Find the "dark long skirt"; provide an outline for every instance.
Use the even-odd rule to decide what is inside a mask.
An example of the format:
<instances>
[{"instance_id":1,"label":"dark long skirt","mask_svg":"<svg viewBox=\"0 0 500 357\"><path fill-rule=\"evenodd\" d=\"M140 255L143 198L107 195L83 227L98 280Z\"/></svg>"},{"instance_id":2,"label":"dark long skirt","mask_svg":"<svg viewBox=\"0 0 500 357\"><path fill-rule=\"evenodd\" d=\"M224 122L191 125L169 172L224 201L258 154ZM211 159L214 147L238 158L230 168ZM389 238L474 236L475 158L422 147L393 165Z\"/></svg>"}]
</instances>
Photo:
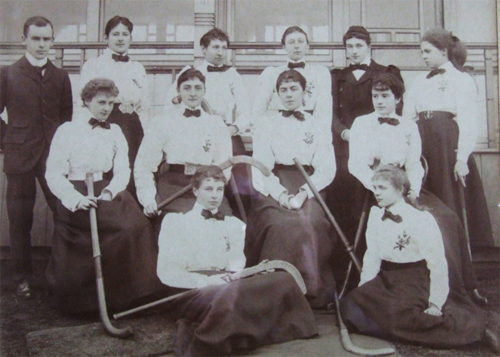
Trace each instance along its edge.
<instances>
[{"instance_id":1,"label":"dark long skirt","mask_svg":"<svg viewBox=\"0 0 500 357\"><path fill-rule=\"evenodd\" d=\"M422 140L422 153L429 165L429 171L424 187L435 195L456 213L462 220L462 212L458 192L459 184L454 177L454 167L457 159L456 152L458 145L459 128L451 113L435 112L434 117L430 119L424 119L426 112L422 112L417 122ZM492 228L482 183L475 160L471 154L467 163L470 171L466 178L465 198L467 210L467 218L471 243L471 246L493 246Z\"/></svg>"},{"instance_id":2,"label":"dark long skirt","mask_svg":"<svg viewBox=\"0 0 500 357\"><path fill-rule=\"evenodd\" d=\"M300 289L292 277L287 272L277 272L264 275L257 275L220 286L211 286L193 290L171 302L169 307L177 320L177 330L175 344L175 354L179 356L200 355L220 355L235 354L238 350L255 348L260 345L286 342L295 339L309 338L318 334L314 315Z\"/></svg>"},{"instance_id":3,"label":"dark long skirt","mask_svg":"<svg viewBox=\"0 0 500 357\"><path fill-rule=\"evenodd\" d=\"M463 346L481 340L485 329L485 313L473 304L468 295L456 291L451 288L446 302L442 310L443 315L439 317L423 313L428 307L430 281L429 274L425 261L414 263L399 264L384 262L382 270L375 278L350 292L340 303L341 314L349 330L355 331L385 339L401 342L416 343L436 348L451 348Z\"/></svg>"},{"instance_id":4,"label":"dark long skirt","mask_svg":"<svg viewBox=\"0 0 500 357\"><path fill-rule=\"evenodd\" d=\"M127 191L122 191L111 201L98 201L97 221L101 251L102 267L107 306L112 311L119 311L125 309L135 300L151 294L163 286L156 275L156 267L158 248L153 236L151 225L138 206ZM74 313L96 311L98 306L90 225L89 211L81 210L70 212L58 200L52 248L52 253L46 273L49 286L56 295L61 309L65 312ZM99 181L94 184L96 197L108 185L108 181ZM87 191L83 181L76 181L72 183L78 191L85 195Z\"/></svg>"},{"instance_id":5,"label":"dark long skirt","mask_svg":"<svg viewBox=\"0 0 500 357\"><path fill-rule=\"evenodd\" d=\"M141 143L144 136L144 133L141 122L138 115L134 112L130 114L121 112L119 108L120 103L116 103L107 120L110 123L117 124L121 129L127 141L129 152L128 152L130 168L132 173L127 189L137 202L137 198L135 184L133 177L134 166L136 157ZM108 173L105 179L111 179L110 173Z\"/></svg>"},{"instance_id":6,"label":"dark long skirt","mask_svg":"<svg viewBox=\"0 0 500 357\"><path fill-rule=\"evenodd\" d=\"M318 202L315 198L307 199L299 211L291 210L280 207L278 202L271 197L265 197L260 193L252 206L248 219L245 242L245 253L247 260L247 266L253 266L266 259L273 260L284 260L294 265L300 272L305 282L307 289L307 296L312 307L322 307L333 301L335 283L330 264L333 250L337 237ZM290 194L297 194L299 187L306 182L295 166L282 167L273 169L274 174L280 179L281 184L289 190Z\"/></svg>"}]
</instances>

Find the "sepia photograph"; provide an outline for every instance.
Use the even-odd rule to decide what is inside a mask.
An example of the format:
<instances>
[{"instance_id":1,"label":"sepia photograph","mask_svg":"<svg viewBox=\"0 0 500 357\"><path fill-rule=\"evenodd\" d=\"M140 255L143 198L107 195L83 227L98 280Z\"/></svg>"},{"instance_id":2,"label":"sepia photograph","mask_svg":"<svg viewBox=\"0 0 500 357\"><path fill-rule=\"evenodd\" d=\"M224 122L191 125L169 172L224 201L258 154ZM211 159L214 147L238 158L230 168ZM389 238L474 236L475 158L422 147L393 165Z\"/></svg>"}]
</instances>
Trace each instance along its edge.
<instances>
[{"instance_id":1,"label":"sepia photograph","mask_svg":"<svg viewBox=\"0 0 500 357\"><path fill-rule=\"evenodd\" d=\"M0 356L457 356L500 356L500 93L498 48L500 4L497 0L0 0Z\"/></svg>"}]
</instances>

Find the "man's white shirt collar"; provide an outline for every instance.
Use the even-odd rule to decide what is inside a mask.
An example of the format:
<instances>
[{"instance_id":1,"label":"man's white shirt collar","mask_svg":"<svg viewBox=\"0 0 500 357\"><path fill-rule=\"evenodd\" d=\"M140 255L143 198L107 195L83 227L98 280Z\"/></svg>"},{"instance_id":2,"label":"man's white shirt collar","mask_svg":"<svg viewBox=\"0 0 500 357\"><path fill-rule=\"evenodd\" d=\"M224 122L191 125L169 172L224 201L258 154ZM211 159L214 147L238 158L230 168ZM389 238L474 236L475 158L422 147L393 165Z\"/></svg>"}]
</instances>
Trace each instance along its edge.
<instances>
[{"instance_id":1,"label":"man's white shirt collar","mask_svg":"<svg viewBox=\"0 0 500 357\"><path fill-rule=\"evenodd\" d=\"M114 54L120 56L124 56L128 55L128 52L123 53L121 54L114 51L112 51L109 47L104 50L104 54L110 58L112 58L113 53Z\"/></svg>"},{"instance_id":2,"label":"man's white shirt collar","mask_svg":"<svg viewBox=\"0 0 500 357\"><path fill-rule=\"evenodd\" d=\"M36 58L28 52L26 52L25 55L30 64L35 67L41 67L47 64L48 58L46 57L42 59L38 59Z\"/></svg>"},{"instance_id":3,"label":"man's white shirt collar","mask_svg":"<svg viewBox=\"0 0 500 357\"><path fill-rule=\"evenodd\" d=\"M371 56L369 55L359 64L362 65L364 64L368 66L371 64ZM351 62L351 65L353 65L355 64Z\"/></svg>"}]
</instances>

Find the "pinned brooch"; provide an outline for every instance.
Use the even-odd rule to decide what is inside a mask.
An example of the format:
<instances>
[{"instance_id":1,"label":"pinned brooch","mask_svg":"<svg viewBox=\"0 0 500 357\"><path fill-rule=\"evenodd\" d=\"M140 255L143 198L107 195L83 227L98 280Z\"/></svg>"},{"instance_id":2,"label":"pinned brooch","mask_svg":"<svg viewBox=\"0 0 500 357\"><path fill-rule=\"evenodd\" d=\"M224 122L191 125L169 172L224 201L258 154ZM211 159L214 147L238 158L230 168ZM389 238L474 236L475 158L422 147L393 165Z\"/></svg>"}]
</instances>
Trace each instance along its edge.
<instances>
[{"instance_id":1,"label":"pinned brooch","mask_svg":"<svg viewBox=\"0 0 500 357\"><path fill-rule=\"evenodd\" d=\"M302 140L308 145L310 145L314 143L314 135L312 133L308 132L305 133L305 138Z\"/></svg>"},{"instance_id":2,"label":"pinned brooch","mask_svg":"<svg viewBox=\"0 0 500 357\"><path fill-rule=\"evenodd\" d=\"M399 235L398 238L397 242L395 243L396 245L392 248L395 249L399 249L399 251L400 251L408 245L409 245L410 240L410 236L405 232L407 231L403 231L402 235Z\"/></svg>"},{"instance_id":3,"label":"pinned brooch","mask_svg":"<svg viewBox=\"0 0 500 357\"><path fill-rule=\"evenodd\" d=\"M205 152L210 152L210 149L212 144L210 139L206 139L205 142L205 146L204 144L203 148Z\"/></svg>"},{"instance_id":4,"label":"pinned brooch","mask_svg":"<svg viewBox=\"0 0 500 357\"><path fill-rule=\"evenodd\" d=\"M231 248L231 246L229 240L227 236L224 236L224 239L226 243L226 252L229 252Z\"/></svg>"}]
</instances>

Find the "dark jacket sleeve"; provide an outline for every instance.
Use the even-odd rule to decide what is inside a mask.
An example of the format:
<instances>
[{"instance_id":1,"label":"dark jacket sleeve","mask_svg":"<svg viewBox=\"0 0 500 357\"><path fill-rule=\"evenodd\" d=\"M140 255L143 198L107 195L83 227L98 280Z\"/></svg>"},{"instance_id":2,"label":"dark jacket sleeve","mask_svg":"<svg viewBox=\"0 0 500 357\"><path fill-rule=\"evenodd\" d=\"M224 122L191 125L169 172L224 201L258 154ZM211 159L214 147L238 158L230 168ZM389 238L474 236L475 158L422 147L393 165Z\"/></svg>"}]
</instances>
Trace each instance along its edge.
<instances>
[{"instance_id":1,"label":"dark jacket sleeve","mask_svg":"<svg viewBox=\"0 0 500 357\"><path fill-rule=\"evenodd\" d=\"M72 89L69 75L64 71L64 79L62 95L63 97L61 101L61 112L60 118L61 124L70 120L71 122L73 111Z\"/></svg>"},{"instance_id":2,"label":"dark jacket sleeve","mask_svg":"<svg viewBox=\"0 0 500 357\"><path fill-rule=\"evenodd\" d=\"M344 130L348 129L340 120L339 109L340 111L340 98L338 80L341 73L341 69L335 69L331 71L332 79L332 87L333 107L332 128L332 132L340 136Z\"/></svg>"}]
</instances>

